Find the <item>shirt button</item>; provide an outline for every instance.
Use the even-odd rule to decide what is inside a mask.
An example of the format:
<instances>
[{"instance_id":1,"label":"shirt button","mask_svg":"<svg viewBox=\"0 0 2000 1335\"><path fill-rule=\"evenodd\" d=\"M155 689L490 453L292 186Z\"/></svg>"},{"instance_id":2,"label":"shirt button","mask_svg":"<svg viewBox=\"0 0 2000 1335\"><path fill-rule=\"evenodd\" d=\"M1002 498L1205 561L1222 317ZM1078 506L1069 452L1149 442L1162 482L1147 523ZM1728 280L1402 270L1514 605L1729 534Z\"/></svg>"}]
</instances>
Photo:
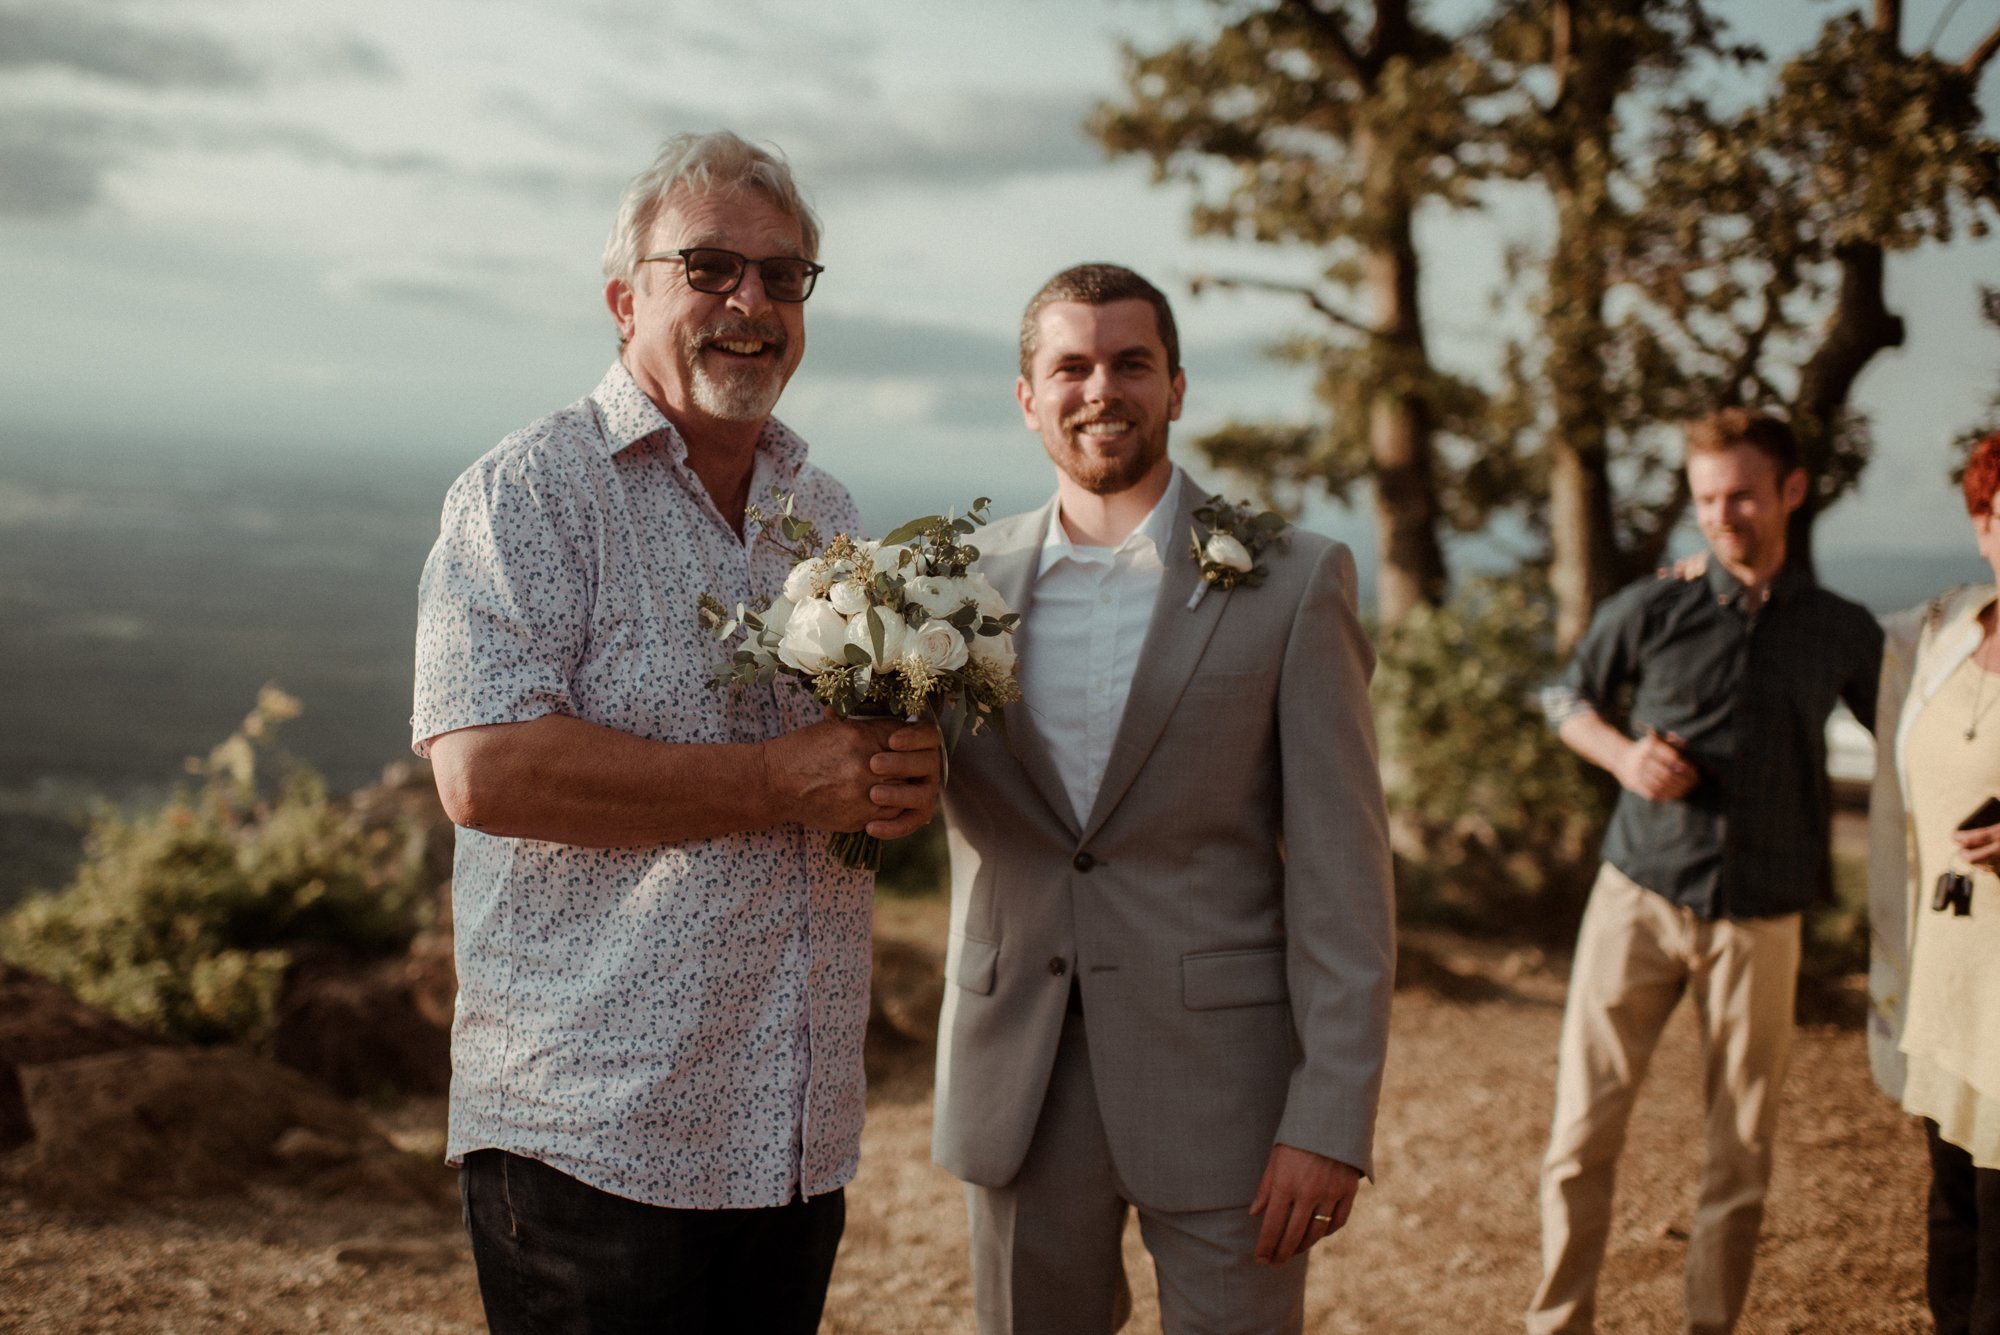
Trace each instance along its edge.
<instances>
[{"instance_id":1,"label":"shirt button","mask_svg":"<svg viewBox=\"0 0 2000 1335\"><path fill-rule=\"evenodd\" d=\"M1051 974L1059 977L1065 975L1067 968L1066 961L1061 956L1051 957L1048 968Z\"/></svg>"},{"instance_id":2,"label":"shirt button","mask_svg":"<svg viewBox=\"0 0 2000 1335\"><path fill-rule=\"evenodd\" d=\"M1080 872L1089 872L1096 864L1096 860L1093 855L1086 851L1077 853L1073 860L1073 866Z\"/></svg>"}]
</instances>

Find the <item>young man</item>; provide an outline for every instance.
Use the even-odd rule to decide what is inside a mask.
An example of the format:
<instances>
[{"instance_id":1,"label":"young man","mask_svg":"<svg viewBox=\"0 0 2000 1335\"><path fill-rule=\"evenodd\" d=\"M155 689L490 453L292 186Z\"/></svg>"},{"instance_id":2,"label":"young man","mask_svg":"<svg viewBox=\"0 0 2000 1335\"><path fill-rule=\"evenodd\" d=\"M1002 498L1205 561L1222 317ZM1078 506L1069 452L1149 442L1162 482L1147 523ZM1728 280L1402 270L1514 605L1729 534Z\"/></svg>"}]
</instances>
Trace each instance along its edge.
<instances>
[{"instance_id":1,"label":"young man","mask_svg":"<svg viewBox=\"0 0 2000 1335\"><path fill-rule=\"evenodd\" d=\"M935 1158L967 1182L978 1320L981 1332L1112 1332L1129 1304L1119 1245L1127 1210L1135 1207L1157 1270L1166 1332L1300 1330L1306 1251L1344 1224L1369 1157L1387 1033L1393 947L1390 863L1367 694L1373 658L1357 619L1354 563L1345 547L1304 532L1262 554L1270 575L1261 585L1205 589L1187 539L1205 497L1167 458L1166 438L1186 390L1172 315L1159 291L1126 268L1088 264L1055 276L1026 308L1017 399L1057 469L1056 498L1036 511L998 521L978 535L982 569L1023 620L1019 647L1023 703L1008 710L1006 739L984 734L961 745L947 793L954 895L937 1082Z\"/></svg>"},{"instance_id":2,"label":"young man","mask_svg":"<svg viewBox=\"0 0 2000 1335\"><path fill-rule=\"evenodd\" d=\"M495 1333L673 1329L809 1333L817 1327L858 1152L870 962L871 881L827 853L825 830L907 835L931 816L938 771L934 728L822 720L818 704L791 687L722 695L702 687L724 652L696 623L698 595L762 605L781 589L791 558L745 515L749 499L782 488L826 533L860 531L848 492L806 460L806 445L770 414L804 350L803 304L814 288L818 227L781 161L728 133L674 138L628 191L604 258L621 356L589 397L508 437L455 484L422 582L414 734L459 832L453 893L459 978L448 1155L457 1164L487 1318Z\"/></svg>"},{"instance_id":3,"label":"young man","mask_svg":"<svg viewBox=\"0 0 2000 1335\"><path fill-rule=\"evenodd\" d=\"M1545 705L1563 741L1622 785L1576 949L1560 1047L1553 1131L1542 1171L1543 1274L1526 1319L1533 1335L1575 1335L1593 1330L1596 1283L1609 1232L1614 1173L1632 1103L1664 1024L1684 990L1695 997L1705 1050L1706 1154L1685 1269L1685 1330L1710 1335L1732 1330L1747 1294L1771 1165L1772 1142L1791 1037L1802 909L1830 893L1825 721L1840 700L1871 725L1883 635L1869 612L1823 589L1786 560L1787 522L1808 486L1788 426L1773 417L1729 408L1687 428L1687 474L1699 525L1711 549L1706 575L1696 580L1644 580L1606 602Z\"/></svg>"}]
</instances>

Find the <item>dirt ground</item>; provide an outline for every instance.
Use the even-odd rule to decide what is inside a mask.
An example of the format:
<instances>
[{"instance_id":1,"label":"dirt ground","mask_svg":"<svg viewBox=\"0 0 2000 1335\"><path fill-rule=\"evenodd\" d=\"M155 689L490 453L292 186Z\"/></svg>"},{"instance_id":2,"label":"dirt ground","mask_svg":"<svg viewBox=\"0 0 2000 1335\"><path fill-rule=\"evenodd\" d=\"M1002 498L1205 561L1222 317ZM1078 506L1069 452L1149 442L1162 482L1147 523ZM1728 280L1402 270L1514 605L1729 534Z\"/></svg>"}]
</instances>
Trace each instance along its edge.
<instances>
[{"instance_id":1,"label":"dirt ground","mask_svg":"<svg viewBox=\"0 0 2000 1335\"><path fill-rule=\"evenodd\" d=\"M1309 1331L1473 1334L1513 1330L1534 1277L1538 1235L1533 1177L1546 1132L1562 992L1561 962L1439 934L1407 934L1378 1142L1379 1183L1366 1187L1348 1229L1315 1251L1309 1282ZM69 1333L320 1332L472 1332L483 1329L467 1253L454 1215L422 1207L349 1199L328 1202L270 1188L242 1197L85 1216L47 1212L22 1199L0 1197L0 1332ZM1924 1156L1920 1131L1869 1084L1862 1033L1852 1026L1803 1026L1786 1095L1779 1162L1743 1335L1807 1332L1927 1332L1922 1292ZM928 1161L929 1108L921 1053L876 1084L824 1329L839 1334L971 1331L962 1200L957 1184ZM1607 1335L1678 1330L1679 1278L1698 1162L1699 1070L1692 1021L1677 1014L1633 1118L1598 1326ZM405 1148L433 1152L442 1144L442 1102L430 1099L383 1110L382 1123ZM942 939L941 905L891 904L881 918L884 933L929 947ZM1126 1245L1137 1310L1128 1332L1159 1329L1150 1274L1132 1229Z\"/></svg>"}]
</instances>

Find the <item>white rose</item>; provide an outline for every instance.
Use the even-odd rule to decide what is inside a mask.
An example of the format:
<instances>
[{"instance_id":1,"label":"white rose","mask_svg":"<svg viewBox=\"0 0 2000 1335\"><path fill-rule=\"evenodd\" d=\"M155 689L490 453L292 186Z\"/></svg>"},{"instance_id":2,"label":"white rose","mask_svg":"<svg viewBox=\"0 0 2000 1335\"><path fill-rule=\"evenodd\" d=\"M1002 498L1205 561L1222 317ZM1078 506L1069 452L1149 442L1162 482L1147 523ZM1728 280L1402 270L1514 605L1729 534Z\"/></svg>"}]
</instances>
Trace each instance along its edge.
<instances>
[{"instance_id":1,"label":"white rose","mask_svg":"<svg viewBox=\"0 0 2000 1335\"><path fill-rule=\"evenodd\" d=\"M1216 533L1209 538L1204 546L1204 558L1208 563L1240 572L1249 572L1254 568L1254 562L1247 548L1233 536L1227 533Z\"/></svg>"},{"instance_id":2,"label":"white rose","mask_svg":"<svg viewBox=\"0 0 2000 1335\"><path fill-rule=\"evenodd\" d=\"M800 604L812 597L812 586L821 564L818 558L809 558L795 564L787 575L783 590L784 597L794 604Z\"/></svg>"},{"instance_id":3,"label":"white rose","mask_svg":"<svg viewBox=\"0 0 2000 1335\"><path fill-rule=\"evenodd\" d=\"M1007 615L1010 610L1005 601L982 572L972 569L963 578L962 583L966 592L976 603L982 615L997 618Z\"/></svg>"},{"instance_id":4,"label":"white rose","mask_svg":"<svg viewBox=\"0 0 2000 1335\"><path fill-rule=\"evenodd\" d=\"M906 600L914 602L933 618L947 618L968 602L974 601L974 595L966 586L965 580L942 576L926 575L907 580L904 590Z\"/></svg>"},{"instance_id":5,"label":"white rose","mask_svg":"<svg viewBox=\"0 0 2000 1335\"><path fill-rule=\"evenodd\" d=\"M902 617L885 609L877 609L854 617L846 623L845 642L853 644L869 654L872 666L879 670L888 670L910 650L913 633ZM882 629L882 651L878 656L875 652L871 622L879 622Z\"/></svg>"},{"instance_id":6,"label":"white rose","mask_svg":"<svg viewBox=\"0 0 2000 1335\"><path fill-rule=\"evenodd\" d=\"M953 671L965 665L968 655L967 645L958 630L945 621L933 619L925 621L913 634L912 652L932 668L941 671Z\"/></svg>"},{"instance_id":7,"label":"white rose","mask_svg":"<svg viewBox=\"0 0 2000 1335\"><path fill-rule=\"evenodd\" d=\"M782 635L795 608L794 602L787 597L781 596L759 615L764 627L765 631Z\"/></svg>"},{"instance_id":8,"label":"white rose","mask_svg":"<svg viewBox=\"0 0 2000 1335\"><path fill-rule=\"evenodd\" d=\"M777 649L779 658L790 667L808 673L817 673L846 662L841 648L846 640L847 622L828 600L810 598L801 602L792 610Z\"/></svg>"},{"instance_id":9,"label":"white rose","mask_svg":"<svg viewBox=\"0 0 2000 1335\"><path fill-rule=\"evenodd\" d=\"M834 584L829 591L828 598L833 608L843 616L851 618L865 611L869 604L866 588L859 582L851 579Z\"/></svg>"},{"instance_id":10,"label":"white rose","mask_svg":"<svg viewBox=\"0 0 2000 1335\"><path fill-rule=\"evenodd\" d=\"M1003 632L993 635L975 634L967 638L970 656L1001 674L1012 674L1015 668L1016 660L1012 632Z\"/></svg>"},{"instance_id":11,"label":"white rose","mask_svg":"<svg viewBox=\"0 0 2000 1335\"><path fill-rule=\"evenodd\" d=\"M877 574L894 573L899 571L914 570L919 560L917 553L908 547L898 545L874 547L871 555L872 571Z\"/></svg>"}]
</instances>

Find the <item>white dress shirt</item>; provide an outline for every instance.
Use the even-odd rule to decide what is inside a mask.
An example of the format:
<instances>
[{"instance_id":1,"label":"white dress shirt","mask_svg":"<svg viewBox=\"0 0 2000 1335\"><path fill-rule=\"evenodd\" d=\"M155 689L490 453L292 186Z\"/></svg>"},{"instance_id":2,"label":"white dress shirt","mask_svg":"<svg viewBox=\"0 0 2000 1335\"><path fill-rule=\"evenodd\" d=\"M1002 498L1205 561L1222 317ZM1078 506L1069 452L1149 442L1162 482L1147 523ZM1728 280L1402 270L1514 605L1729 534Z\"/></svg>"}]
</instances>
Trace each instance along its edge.
<instances>
[{"instance_id":1,"label":"white dress shirt","mask_svg":"<svg viewBox=\"0 0 2000 1335\"><path fill-rule=\"evenodd\" d=\"M1145 519L1115 548L1072 544L1063 525L1058 500L1040 556L1030 612L1021 622L1018 675L1024 701L1060 773L1079 824L1088 819L1136 671L1168 556L1175 550L1172 531L1183 475L1177 467L1163 495Z\"/></svg>"}]
</instances>

